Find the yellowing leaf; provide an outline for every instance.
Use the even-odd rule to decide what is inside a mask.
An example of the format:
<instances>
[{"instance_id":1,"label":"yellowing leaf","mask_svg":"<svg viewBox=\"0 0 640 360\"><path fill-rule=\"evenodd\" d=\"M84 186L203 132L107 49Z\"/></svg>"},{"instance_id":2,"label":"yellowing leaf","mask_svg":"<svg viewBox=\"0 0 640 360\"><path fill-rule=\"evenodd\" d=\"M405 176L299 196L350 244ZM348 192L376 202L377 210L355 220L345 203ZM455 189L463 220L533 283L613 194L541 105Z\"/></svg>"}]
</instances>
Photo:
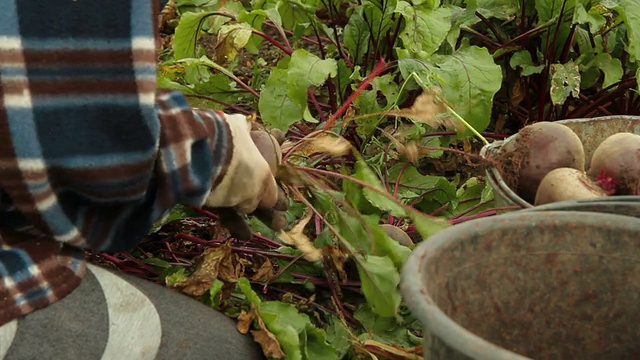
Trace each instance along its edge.
<instances>
[{"instance_id":1,"label":"yellowing leaf","mask_svg":"<svg viewBox=\"0 0 640 360\"><path fill-rule=\"evenodd\" d=\"M313 149L318 152L321 152L336 156L341 156L349 154L352 150L352 146L347 140L342 137L338 137L334 135L324 134L321 136L317 136L311 139L309 142Z\"/></svg>"},{"instance_id":2,"label":"yellowing leaf","mask_svg":"<svg viewBox=\"0 0 640 360\"><path fill-rule=\"evenodd\" d=\"M448 119L447 109L441 98L441 92L439 88L435 88L424 92L418 96L411 107L397 110L390 110L387 114L389 115L410 118L415 121L425 123L434 128L436 128L442 125L448 125L444 122Z\"/></svg>"},{"instance_id":3,"label":"yellowing leaf","mask_svg":"<svg viewBox=\"0 0 640 360\"><path fill-rule=\"evenodd\" d=\"M308 236L304 234L304 229L312 217L313 212L308 211L306 215L296 224L292 228L289 232L282 231L279 236L282 241L290 245L294 245L298 250L302 252L305 259L309 261L318 261L322 258L322 254L321 250L314 247Z\"/></svg>"},{"instance_id":4,"label":"yellowing leaf","mask_svg":"<svg viewBox=\"0 0 640 360\"><path fill-rule=\"evenodd\" d=\"M235 58L237 54L247 43L252 33L252 29L246 24L233 24L231 25L226 25L222 26L218 33L217 42L215 49L216 63L221 64L226 64Z\"/></svg>"}]
</instances>

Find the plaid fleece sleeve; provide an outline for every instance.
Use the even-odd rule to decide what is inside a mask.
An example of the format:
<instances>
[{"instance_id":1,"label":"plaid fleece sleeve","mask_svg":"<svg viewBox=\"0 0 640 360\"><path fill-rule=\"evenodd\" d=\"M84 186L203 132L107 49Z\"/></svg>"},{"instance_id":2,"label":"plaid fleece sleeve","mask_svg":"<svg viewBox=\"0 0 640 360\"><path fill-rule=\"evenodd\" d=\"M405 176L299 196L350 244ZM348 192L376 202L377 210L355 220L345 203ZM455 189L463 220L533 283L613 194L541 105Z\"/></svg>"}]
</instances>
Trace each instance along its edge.
<instances>
[{"instance_id":1,"label":"plaid fleece sleeve","mask_svg":"<svg viewBox=\"0 0 640 360\"><path fill-rule=\"evenodd\" d=\"M190 108L181 94L176 92L156 92L156 68L153 6L149 0L114 1L110 2L86 1L13 0L4 2L0 17L0 186L26 221L41 233L63 243L98 250L114 250L130 247L146 233L153 223L177 203L201 205L212 187L224 174L231 152L230 132L222 117L215 112Z\"/></svg>"}]
</instances>

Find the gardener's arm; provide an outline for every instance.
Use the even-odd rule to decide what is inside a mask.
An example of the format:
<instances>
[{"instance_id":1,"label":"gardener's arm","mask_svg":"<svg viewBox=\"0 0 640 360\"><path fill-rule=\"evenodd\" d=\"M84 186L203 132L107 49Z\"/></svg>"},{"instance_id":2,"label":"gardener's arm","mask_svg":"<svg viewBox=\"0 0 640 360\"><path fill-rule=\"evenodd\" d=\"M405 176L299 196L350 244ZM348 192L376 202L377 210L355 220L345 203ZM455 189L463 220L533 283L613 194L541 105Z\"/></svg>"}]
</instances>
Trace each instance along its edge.
<instances>
[{"instance_id":1,"label":"gardener's arm","mask_svg":"<svg viewBox=\"0 0 640 360\"><path fill-rule=\"evenodd\" d=\"M259 205L269 207L276 203L276 186L267 164L259 155L248 134L249 126L243 117L227 119L214 111L190 109L181 93L174 92L156 93L156 63L152 1L134 0L104 3L89 1L14 1L0 13L0 65L2 109L0 116L0 185L17 210L12 213L44 234L64 243L100 250L112 250L130 247L146 233L153 223L177 203L201 205L208 197L214 206L238 206L246 213ZM243 187L236 186L234 179L242 179Z\"/></svg>"}]
</instances>

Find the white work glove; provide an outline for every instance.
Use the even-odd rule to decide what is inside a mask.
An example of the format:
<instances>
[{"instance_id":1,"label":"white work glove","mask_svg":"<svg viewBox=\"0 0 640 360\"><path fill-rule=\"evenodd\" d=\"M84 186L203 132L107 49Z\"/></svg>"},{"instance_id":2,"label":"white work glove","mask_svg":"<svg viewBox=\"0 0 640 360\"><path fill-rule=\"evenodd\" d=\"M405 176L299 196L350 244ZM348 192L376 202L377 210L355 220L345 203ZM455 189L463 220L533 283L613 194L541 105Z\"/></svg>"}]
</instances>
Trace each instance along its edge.
<instances>
[{"instance_id":1,"label":"white work glove","mask_svg":"<svg viewBox=\"0 0 640 360\"><path fill-rule=\"evenodd\" d=\"M221 218L222 223L230 230L233 236L240 238L251 238L250 229L242 219L242 215L253 213L274 230L279 230L287 224L283 214L275 214L280 210L287 210L287 200L277 184L274 175L276 169L272 169L263 156L275 156L271 153L262 155L252 139L256 134L251 132L251 123L246 116L239 114L224 114L232 134L233 152L226 173L219 184L213 188L206 200L204 206L213 209ZM279 145L276 141L277 153L280 162Z\"/></svg>"}]
</instances>

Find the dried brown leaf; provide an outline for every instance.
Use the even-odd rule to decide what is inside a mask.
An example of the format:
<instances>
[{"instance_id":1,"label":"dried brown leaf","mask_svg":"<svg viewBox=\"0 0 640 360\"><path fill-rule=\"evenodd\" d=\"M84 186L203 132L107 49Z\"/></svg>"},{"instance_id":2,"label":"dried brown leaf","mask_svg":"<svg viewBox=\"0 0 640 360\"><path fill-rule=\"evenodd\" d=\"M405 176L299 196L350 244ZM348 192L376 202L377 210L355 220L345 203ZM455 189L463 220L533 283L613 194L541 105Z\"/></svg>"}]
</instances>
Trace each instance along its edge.
<instances>
[{"instance_id":1,"label":"dried brown leaf","mask_svg":"<svg viewBox=\"0 0 640 360\"><path fill-rule=\"evenodd\" d=\"M370 355L376 354L389 359L411 359L422 360L423 346L418 346L411 348L402 348L397 346L385 344L375 340L362 340L356 347Z\"/></svg>"},{"instance_id":2,"label":"dried brown leaf","mask_svg":"<svg viewBox=\"0 0 640 360\"><path fill-rule=\"evenodd\" d=\"M220 262L219 273L218 278L223 281L233 283L237 282L238 278L242 276L243 272L243 268L242 264L238 260L238 256L235 254L229 254L231 255L226 257Z\"/></svg>"},{"instance_id":3,"label":"dried brown leaf","mask_svg":"<svg viewBox=\"0 0 640 360\"><path fill-rule=\"evenodd\" d=\"M265 329L261 330L252 330L251 333L255 341L260 345L265 356L272 358L280 359L285 358L285 354L279 344L274 334Z\"/></svg>"},{"instance_id":4,"label":"dried brown leaf","mask_svg":"<svg viewBox=\"0 0 640 360\"><path fill-rule=\"evenodd\" d=\"M330 259L331 267L337 272L339 276L341 281L346 282L348 279L344 266L348 258L346 254L337 246L332 245L328 245L323 248L324 255Z\"/></svg>"},{"instance_id":5,"label":"dried brown leaf","mask_svg":"<svg viewBox=\"0 0 640 360\"><path fill-rule=\"evenodd\" d=\"M255 330L251 331L254 339L261 347L265 356L272 358L282 359L286 356L279 343L275 335L269 331L264 322L260 316L255 309L255 305L251 303L252 310L258 323L259 330Z\"/></svg>"},{"instance_id":6,"label":"dried brown leaf","mask_svg":"<svg viewBox=\"0 0 640 360\"><path fill-rule=\"evenodd\" d=\"M342 120L342 128L345 129L355 117L355 109L353 106L349 106L351 107L348 107Z\"/></svg>"},{"instance_id":7,"label":"dried brown leaf","mask_svg":"<svg viewBox=\"0 0 640 360\"><path fill-rule=\"evenodd\" d=\"M350 154L352 150L352 146L349 141L348 141L342 137L337 136L324 133L310 139L308 142L311 146L314 151L311 152L319 152L328 154L336 156L342 156Z\"/></svg>"},{"instance_id":8,"label":"dried brown leaf","mask_svg":"<svg viewBox=\"0 0 640 360\"><path fill-rule=\"evenodd\" d=\"M194 272L187 278L175 283L173 287L180 289L185 293L191 296L197 297L201 296L208 291L211 286L218 276L220 268L222 262L231 257L231 246L229 242L217 248L208 248L197 258Z\"/></svg>"},{"instance_id":9,"label":"dried brown leaf","mask_svg":"<svg viewBox=\"0 0 640 360\"><path fill-rule=\"evenodd\" d=\"M517 107L525 98L525 96L527 89L524 83L525 80L523 78L519 78L514 82L514 86L513 86L511 95L509 99L510 104L514 107Z\"/></svg>"},{"instance_id":10,"label":"dried brown leaf","mask_svg":"<svg viewBox=\"0 0 640 360\"><path fill-rule=\"evenodd\" d=\"M282 241L290 245L294 245L298 250L302 252L305 259L309 261L319 261L322 257L322 251L314 247L308 236L304 234L304 229L312 217L312 212L307 210L307 213L292 227L290 231L282 231L279 236Z\"/></svg>"},{"instance_id":11,"label":"dried brown leaf","mask_svg":"<svg viewBox=\"0 0 640 360\"><path fill-rule=\"evenodd\" d=\"M405 145L401 143L397 144L397 149L398 153L406 158L410 162L416 164L420 156L419 150L415 141L411 141Z\"/></svg>"},{"instance_id":12,"label":"dried brown leaf","mask_svg":"<svg viewBox=\"0 0 640 360\"><path fill-rule=\"evenodd\" d=\"M436 128L443 125L443 117L438 115L447 112L446 106L438 99L440 92L439 88L435 88L424 92L418 96L411 107L397 110L390 110L387 115L391 115L410 118L416 121L425 123L434 128Z\"/></svg>"},{"instance_id":13,"label":"dried brown leaf","mask_svg":"<svg viewBox=\"0 0 640 360\"><path fill-rule=\"evenodd\" d=\"M265 260L262 264L255 272L254 276L252 277L252 281L263 282L270 281L268 280L272 279L275 274L272 263L269 259L265 259Z\"/></svg>"},{"instance_id":14,"label":"dried brown leaf","mask_svg":"<svg viewBox=\"0 0 640 360\"><path fill-rule=\"evenodd\" d=\"M240 314L238 315L237 320L236 327L239 332L243 334L247 334L248 333L256 314L255 313L254 309L253 309L249 312L244 311L246 310L242 310Z\"/></svg>"}]
</instances>

